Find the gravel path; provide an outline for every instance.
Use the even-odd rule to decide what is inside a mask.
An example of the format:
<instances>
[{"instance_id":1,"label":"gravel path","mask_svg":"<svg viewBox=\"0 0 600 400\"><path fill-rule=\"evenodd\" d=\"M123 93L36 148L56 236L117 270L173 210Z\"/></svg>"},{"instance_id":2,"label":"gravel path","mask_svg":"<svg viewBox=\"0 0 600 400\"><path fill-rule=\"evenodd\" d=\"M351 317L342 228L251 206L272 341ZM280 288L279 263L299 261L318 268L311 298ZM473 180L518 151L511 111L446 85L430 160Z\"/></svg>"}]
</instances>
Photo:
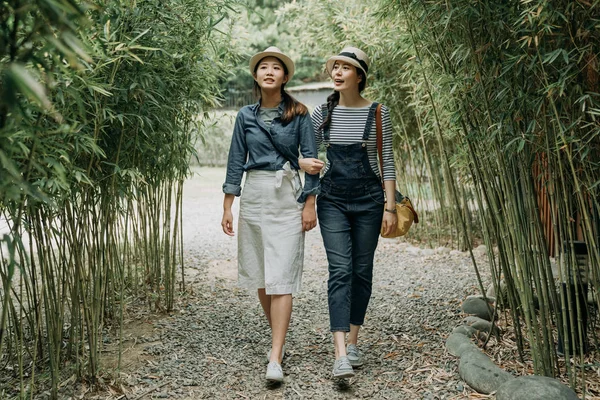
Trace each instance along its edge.
<instances>
[{"instance_id":1,"label":"gravel path","mask_svg":"<svg viewBox=\"0 0 600 400\"><path fill-rule=\"evenodd\" d=\"M373 294L359 344L366 354L366 363L352 380L336 381L330 378L333 356L332 340L328 328L326 288L327 274L326 259L318 227L307 234L305 266L302 292L294 298L294 309L287 341L287 357L284 362L285 382L277 386L268 385L264 379L266 352L270 346L268 327L255 294L236 288L236 238L230 238L221 232L222 199L221 184L225 174L224 169L197 169L197 175L186 183L184 194L184 233L188 294L181 299L177 310L167 317L144 322L146 329L138 329L133 322L125 337L139 349L125 354L129 368L124 376L127 399L156 398L191 399L345 399L364 398L387 399L468 399L473 392L459 379L456 359L445 352L444 343L446 336L461 320L460 303L466 296L477 292L475 275L467 253L442 249L419 249L397 239L382 239L376 252ZM483 258L480 263L481 273L488 274Z\"/></svg>"}]
</instances>

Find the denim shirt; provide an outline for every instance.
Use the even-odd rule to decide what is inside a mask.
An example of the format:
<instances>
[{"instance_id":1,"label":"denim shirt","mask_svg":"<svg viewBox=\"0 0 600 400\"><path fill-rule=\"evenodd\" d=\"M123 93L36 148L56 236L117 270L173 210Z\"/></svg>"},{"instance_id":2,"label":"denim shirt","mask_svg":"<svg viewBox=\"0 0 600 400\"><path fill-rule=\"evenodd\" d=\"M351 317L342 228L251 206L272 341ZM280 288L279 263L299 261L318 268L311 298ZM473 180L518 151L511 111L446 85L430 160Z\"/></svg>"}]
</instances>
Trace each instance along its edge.
<instances>
[{"instance_id":1,"label":"denim shirt","mask_svg":"<svg viewBox=\"0 0 600 400\"><path fill-rule=\"evenodd\" d=\"M298 158L300 150L303 157L317 158L317 149L312 122L309 114L303 115L298 115L286 124L282 123L280 118L284 110L283 102L278 105L279 116L273 119L269 129L259 116L259 103L243 107L237 114L228 159L226 180L223 186L223 193L241 196L241 183L243 172L251 169L274 171L282 170L285 163L289 160L293 169L299 170ZM317 195L319 191L319 174L311 175L306 173L303 191L297 201L303 203L308 195ZM271 135L279 150L275 148L267 135Z\"/></svg>"}]
</instances>

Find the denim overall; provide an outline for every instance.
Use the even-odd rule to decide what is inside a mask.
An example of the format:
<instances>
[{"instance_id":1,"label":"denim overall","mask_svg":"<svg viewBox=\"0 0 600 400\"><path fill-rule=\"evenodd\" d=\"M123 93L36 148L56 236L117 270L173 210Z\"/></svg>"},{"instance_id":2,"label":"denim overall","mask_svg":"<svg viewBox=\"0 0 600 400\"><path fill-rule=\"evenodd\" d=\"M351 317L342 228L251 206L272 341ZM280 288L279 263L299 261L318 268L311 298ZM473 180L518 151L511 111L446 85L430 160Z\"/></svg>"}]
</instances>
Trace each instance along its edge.
<instances>
[{"instance_id":1,"label":"denim overall","mask_svg":"<svg viewBox=\"0 0 600 400\"><path fill-rule=\"evenodd\" d=\"M377 245L382 221L384 205L384 195L380 180L371 168L366 146L375 116L377 103L373 103L370 108L361 142L348 145L330 144L328 128L323 133L323 140L326 147L329 167L321 180L321 193L317 198L317 213L329 265L328 298L331 331L350 331L350 324L362 326L371 294L374 255Z\"/></svg>"}]
</instances>

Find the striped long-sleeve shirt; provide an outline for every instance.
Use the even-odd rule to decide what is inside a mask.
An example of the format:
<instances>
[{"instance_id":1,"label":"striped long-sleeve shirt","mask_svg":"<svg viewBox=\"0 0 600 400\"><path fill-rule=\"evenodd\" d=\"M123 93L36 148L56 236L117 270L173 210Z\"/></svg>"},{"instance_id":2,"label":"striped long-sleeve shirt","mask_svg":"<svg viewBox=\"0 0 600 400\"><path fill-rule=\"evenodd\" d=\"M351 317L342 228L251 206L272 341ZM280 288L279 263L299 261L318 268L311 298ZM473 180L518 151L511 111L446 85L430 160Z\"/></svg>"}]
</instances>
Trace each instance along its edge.
<instances>
[{"instance_id":1,"label":"striped long-sleeve shirt","mask_svg":"<svg viewBox=\"0 0 600 400\"><path fill-rule=\"evenodd\" d=\"M338 105L333 110L330 128L330 143L345 145L361 142L370 106L355 108ZM383 166L383 172L384 180L395 180L395 170L392 140L392 127L388 107L381 105L383 144L382 148ZM374 119L371 130L367 143L367 151L371 167L378 177L380 177L376 140L376 124ZM321 106L315 108L312 114L312 119L318 147L323 143L323 133L319 128L323 120ZM323 171L326 172L329 167L328 163Z\"/></svg>"}]
</instances>

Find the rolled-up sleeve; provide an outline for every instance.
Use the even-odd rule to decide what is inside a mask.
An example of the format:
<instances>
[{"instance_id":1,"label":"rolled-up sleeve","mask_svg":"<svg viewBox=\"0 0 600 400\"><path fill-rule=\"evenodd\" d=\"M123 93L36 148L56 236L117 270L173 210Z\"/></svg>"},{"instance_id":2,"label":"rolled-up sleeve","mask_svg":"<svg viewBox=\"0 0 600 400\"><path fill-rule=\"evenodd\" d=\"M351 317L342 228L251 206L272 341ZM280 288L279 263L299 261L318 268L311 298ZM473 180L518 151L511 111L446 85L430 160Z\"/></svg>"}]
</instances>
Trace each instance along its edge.
<instances>
[{"instance_id":1,"label":"rolled-up sleeve","mask_svg":"<svg viewBox=\"0 0 600 400\"><path fill-rule=\"evenodd\" d=\"M301 155L306 158L318 158L317 148L313 126L310 116L307 114L305 115L299 116L299 131L300 135L299 140ZM312 175L305 172L305 181L303 190L298 200L301 203L305 202L307 196L319 194L320 189L319 182L319 173Z\"/></svg>"},{"instance_id":2,"label":"rolled-up sleeve","mask_svg":"<svg viewBox=\"0 0 600 400\"><path fill-rule=\"evenodd\" d=\"M239 111L234 126L231 143L228 156L227 171L225 183L223 185L223 192L226 194L232 194L236 196L241 196L241 182L244 170L244 165L246 161L248 151L244 132L243 113Z\"/></svg>"}]
</instances>

